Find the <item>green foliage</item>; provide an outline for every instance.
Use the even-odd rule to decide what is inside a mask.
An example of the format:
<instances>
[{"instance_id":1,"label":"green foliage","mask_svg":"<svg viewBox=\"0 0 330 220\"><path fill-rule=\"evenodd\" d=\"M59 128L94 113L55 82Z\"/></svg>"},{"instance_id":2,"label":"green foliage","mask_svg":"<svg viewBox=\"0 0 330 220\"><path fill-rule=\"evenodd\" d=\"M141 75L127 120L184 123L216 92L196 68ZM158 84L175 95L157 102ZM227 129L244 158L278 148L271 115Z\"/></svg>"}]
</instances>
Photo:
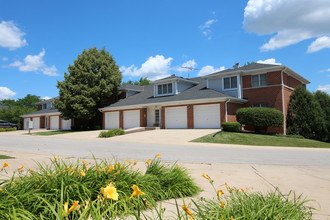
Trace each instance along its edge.
<instances>
[{"instance_id":1,"label":"green foliage","mask_svg":"<svg viewBox=\"0 0 330 220\"><path fill-rule=\"evenodd\" d=\"M0 128L0 132L4 132L13 131L17 130L15 127L13 128Z\"/></svg>"},{"instance_id":2,"label":"green foliage","mask_svg":"<svg viewBox=\"0 0 330 220\"><path fill-rule=\"evenodd\" d=\"M142 76L138 81L134 81L130 80L122 84L129 84L143 86L150 85L151 81L146 77L143 78Z\"/></svg>"},{"instance_id":3,"label":"green foliage","mask_svg":"<svg viewBox=\"0 0 330 220\"><path fill-rule=\"evenodd\" d=\"M223 131L233 132L237 132L240 131L241 124L237 122L223 122L222 125Z\"/></svg>"},{"instance_id":4,"label":"green foliage","mask_svg":"<svg viewBox=\"0 0 330 220\"><path fill-rule=\"evenodd\" d=\"M3 181L0 186L3 190L0 193L0 219L114 219L126 215L135 214L137 210L142 210L156 205L157 200L175 198L181 195L182 190L186 196L193 196L200 190L188 175L184 169L176 166L167 167L156 158L149 163L145 175L133 168L136 162L127 161L127 163L121 163L117 161L95 160L93 164L85 161L68 162L56 159L52 160L50 164L38 164L38 169L34 171L20 170L11 179ZM110 184L113 184L118 194L118 200L106 199L100 190ZM65 213L64 205L67 201L69 209L75 201L79 202L80 208L69 213ZM136 196L132 196L133 189L130 186L137 185L144 195ZM149 169L160 171L155 173Z\"/></svg>"},{"instance_id":5,"label":"green foliage","mask_svg":"<svg viewBox=\"0 0 330 220\"><path fill-rule=\"evenodd\" d=\"M257 192L250 193L243 192L233 189L228 196L212 200L205 200L205 199L195 203L197 211L195 214L198 219L252 219L256 220L273 219L290 219L303 220L312 219L312 210L304 205L309 201L301 198L301 196L293 196L293 200L290 194L286 195L282 195L279 191L271 192L264 194ZM220 206L222 202L224 207Z\"/></svg>"},{"instance_id":6,"label":"green foliage","mask_svg":"<svg viewBox=\"0 0 330 220\"><path fill-rule=\"evenodd\" d=\"M101 131L98 137L101 138L106 138L120 135L124 135L125 133L126 132L122 129L113 129L111 130L105 131Z\"/></svg>"},{"instance_id":7,"label":"green foliage","mask_svg":"<svg viewBox=\"0 0 330 220\"><path fill-rule=\"evenodd\" d=\"M77 122L81 120L85 122L81 124L87 125L86 120L90 122L89 126L93 127L97 124L101 124L101 114L98 109L106 106L110 104L114 101L114 97L117 95L122 76L112 56L104 49L99 50L94 47L88 50L84 50L73 63L73 65L69 65L68 70L69 73L64 73L64 81L58 82L57 86L59 90L60 95L58 100L55 100L55 105L59 110L64 118L79 119L75 121Z\"/></svg>"},{"instance_id":8,"label":"green foliage","mask_svg":"<svg viewBox=\"0 0 330 220\"><path fill-rule=\"evenodd\" d=\"M18 125L18 129L22 129L22 119L19 115L29 114L27 113L35 112L37 109L36 103L40 101L40 97L38 96L28 94L26 97L16 100L18 101L8 99L6 100L2 100L0 101L0 105L4 105L4 108L0 109L0 119L14 123Z\"/></svg>"},{"instance_id":9,"label":"green foliage","mask_svg":"<svg viewBox=\"0 0 330 220\"><path fill-rule=\"evenodd\" d=\"M283 126L283 121L284 117L282 112L278 110L271 108L253 107L250 107L246 108L242 108L237 110L236 115L237 121L242 124L247 125L254 126L257 132L268 127L279 127Z\"/></svg>"},{"instance_id":10,"label":"green foliage","mask_svg":"<svg viewBox=\"0 0 330 220\"><path fill-rule=\"evenodd\" d=\"M325 117L325 122L327 130L327 132L325 132L324 139L329 142L330 142L330 95L322 91L319 91L319 90L315 92L314 95L315 100L318 102L321 108L324 113Z\"/></svg>"},{"instance_id":11,"label":"green foliage","mask_svg":"<svg viewBox=\"0 0 330 220\"><path fill-rule=\"evenodd\" d=\"M308 91L302 86L297 86L294 91L290 97L290 101L288 109L287 120L287 130L288 134L301 135L306 138L310 138L320 140L327 134L327 129L326 124L325 115L319 103L314 99L313 94Z\"/></svg>"},{"instance_id":12,"label":"green foliage","mask_svg":"<svg viewBox=\"0 0 330 220\"><path fill-rule=\"evenodd\" d=\"M10 156L4 155L0 155L0 159L13 159L15 158Z\"/></svg>"}]
</instances>

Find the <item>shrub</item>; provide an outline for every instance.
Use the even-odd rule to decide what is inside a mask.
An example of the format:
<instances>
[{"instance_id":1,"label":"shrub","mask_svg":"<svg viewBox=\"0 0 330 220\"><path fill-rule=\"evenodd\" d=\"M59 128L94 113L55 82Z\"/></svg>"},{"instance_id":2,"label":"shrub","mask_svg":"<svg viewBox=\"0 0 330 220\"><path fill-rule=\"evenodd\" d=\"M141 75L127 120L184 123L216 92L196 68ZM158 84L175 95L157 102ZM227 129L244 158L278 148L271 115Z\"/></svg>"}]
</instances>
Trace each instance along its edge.
<instances>
[{"instance_id":1,"label":"shrub","mask_svg":"<svg viewBox=\"0 0 330 220\"><path fill-rule=\"evenodd\" d=\"M236 111L236 118L239 123L246 125L254 126L256 132L259 132L263 130L266 130L267 127L279 127L283 126L283 121L284 117L282 112L273 108L251 107L247 107L249 108L242 108Z\"/></svg>"},{"instance_id":2,"label":"shrub","mask_svg":"<svg viewBox=\"0 0 330 220\"><path fill-rule=\"evenodd\" d=\"M97 137L102 138L106 138L120 135L124 135L125 133L126 132L122 129L111 129L113 130L104 131L100 132L99 136Z\"/></svg>"},{"instance_id":3,"label":"shrub","mask_svg":"<svg viewBox=\"0 0 330 220\"><path fill-rule=\"evenodd\" d=\"M0 132L14 131L18 129L15 128L0 128Z\"/></svg>"},{"instance_id":4,"label":"shrub","mask_svg":"<svg viewBox=\"0 0 330 220\"><path fill-rule=\"evenodd\" d=\"M222 125L223 131L233 132L237 132L241 130L240 129L241 124L237 122L223 122Z\"/></svg>"}]
</instances>

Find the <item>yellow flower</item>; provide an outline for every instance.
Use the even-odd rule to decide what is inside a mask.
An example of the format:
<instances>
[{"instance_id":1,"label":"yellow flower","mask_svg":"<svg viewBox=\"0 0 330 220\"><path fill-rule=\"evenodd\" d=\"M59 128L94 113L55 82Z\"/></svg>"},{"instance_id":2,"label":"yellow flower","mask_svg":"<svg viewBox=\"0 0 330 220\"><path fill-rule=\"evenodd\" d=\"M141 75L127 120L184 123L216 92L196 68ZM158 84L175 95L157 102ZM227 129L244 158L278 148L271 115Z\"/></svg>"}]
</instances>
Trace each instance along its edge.
<instances>
[{"instance_id":1,"label":"yellow flower","mask_svg":"<svg viewBox=\"0 0 330 220\"><path fill-rule=\"evenodd\" d=\"M223 208L225 207L225 203L224 202L220 202L219 205L222 209Z\"/></svg>"},{"instance_id":2,"label":"yellow flower","mask_svg":"<svg viewBox=\"0 0 330 220\"><path fill-rule=\"evenodd\" d=\"M244 193L244 189L240 189L240 192Z\"/></svg>"},{"instance_id":3,"label":"yellow flower","mask_svg":"<svg viewBox=\"0 0 330 220\"><path fill-rule=\"evenodd\" d=\"M62 212L63 216L66 216L68 213L68 202L65 202L63 206L63 211Z\"/></svg>"},{"instance_id":4,"label":"yellow flower","mask_svg":"<svg viewBox=\"0 0 330 220\"><path fill-rule=\"evenodd\" d=\"M86 177L86 173L85 172L81 170L80 172L80 176L84 177L85 175Z\"/></svg>"},{"instance_id":5,"label":"yellow flower","mask_svg":"<svg viewBox=\"0 0 330 220\"><path fill-rule=\"evenodd\" d=\"M101 170L100 168L100 171L104 171L107 167L108 166L104 166Z\"/></svg>"},{"instance_id":6,"label":"yellow flower","mask_svg":"<svg viewBox=\"0 0 330 220\"><path fill-rule=\"evenodd\" d=\"M155 157L156 158L160 158L162 156L160 154L156 154Z\"/></svg>"},{"instance_id":7,"label":"yellow flower","mask_svg":"<svg viewBox=\"0 0 330 220\"><path fill-rule=\"evenodd\" d=\"M145 163L147 164L151 164L149 163L153 160L149 159L148 160L147 159Z\"/></svg>"},{"instance_id":8,"label":"yellow flower","mask_svg":"<svg viewBox=\"0 0 330 220\"><path fill-rule=\"evenodd\" d=\"M205 174L200 175L203 177L208 180L212 179L208 176L208 175L204 173Z\"/></svg>"},{"instance_id":9,"label":"yellow flower","mask_svg":"<svg viewBox=\"0 0 330 220\"><path fill-rule=\"evenodd\" d=\"M225 193L221 190L218 190L217 193L217 194L219 198Z\"/></svg>"},{"instance_id":10,"label":"yellow flower","mask_svg":"<svg viewBox=\"0 0 330 220\"><path fill-rule=\"evenodd\" d=\"M120 169L119 171L116 172L112 175L116 175L120 173Z\"/></svg>"},{"instance_id":11,"label":"yellow flower","mask_svg":"<svg viewBox=\"0 0 330 220\"><path fill-rule=\"evenodd\" d=\"M109 173L114 170L114 169L113 165L110 165L108 171L107 169L107 173Z\"/></svg>"},{"instance_id":12,"label":"yellow flower","mask_svg":"<svg viewBox=\"0 0 330 220\"><path fill-rule=\"evenodd\" d=\"M18 171L22 170L25 166L23 165L17 169Z\"/></svg>"},{"instance_id":13,"label":"yellow flower","mask_svg":"<svg viewBox=\"0 0 330 220\"><path fill-rule=\"evenodd\" d=\"M134 185L130 187L134 190L133 191L131 197L128 199L132 199L130 198L141 195L145 195L146 194L142 192L137 185Z\"/></svg>"},{"instance_id":14,"label":"yellow flower","mask_svg":"<svg viewBox=\"0 0 330 220\"><path fill-rule=\"evenodd\" d=\"M32 169L27 170L31 173L35 171Z\"/></svg>"},{"instance_id":15,"label":"yellow flower","mask_svg":"<svg viewBox=\"0 0 330 220\"><path fill-rule=\"evenodd\" d=\"M11 166L7 163L5 161L2 168L3 168Z\"/></svg>"},{"instance_id":16,"label":"yellow flower","mask_svg":"<svg viewBox=\"0 0 330 220\"><path fill-rule=\"evenodd\" d=\"M76 209L77 207L78 209L78 205L79 201L74 201L73 205L69 208L68 213L70 213Z\"/></svg>"},{"instance_id":17,"label":"yellow flower","mask_svg":"<svg viewBox=\"0 0 330 220\"><path fill-rule=\"evenodd\" d=\"M144 198L143 201L146 206L150 208L151 207L150 204L147 203L147 199Z\"/></svg>"},{"instance_id":18,"label":"yellow flower","mask_svg":"<svg viewBox=\"0 0 330 220\"><path fill-rule=\"evenodd\" d=\"M229 220L235 220L232 216Z\"/></svg>"},{"instance_id":19,"label":"yellow flower","mask_svg":"<svg viewBox=\"0 0 330 220\"><path fill-rule=\"evenodd\" d=\"M0 191L3 191L3 188L0 188Z\"/></svg>"},{"instance_id":20,"label":"yellow flower","mask_svg":"<svg viewBox=\"0 0 330 220\"><path fill-rule=\"evenodd\" d=\"M182 208L186 213L187 214L190 216L192 216L193 215L191 211L189 210L188 206L184 205L183 204Z\"/></svg>"},{"instance_id":21,"label":"yellow flower","mask_svg":"<svg viewBox=\"0 0 330 220\"><path fill-rule=\"evenodd\" d=\"M118 194L116 189L114 185L112 184L108 184L105 188L101 188L101 189L100 193L103 194L105 199L109 199L118 200L119 194Z\"/></svg>"}]
</instances>

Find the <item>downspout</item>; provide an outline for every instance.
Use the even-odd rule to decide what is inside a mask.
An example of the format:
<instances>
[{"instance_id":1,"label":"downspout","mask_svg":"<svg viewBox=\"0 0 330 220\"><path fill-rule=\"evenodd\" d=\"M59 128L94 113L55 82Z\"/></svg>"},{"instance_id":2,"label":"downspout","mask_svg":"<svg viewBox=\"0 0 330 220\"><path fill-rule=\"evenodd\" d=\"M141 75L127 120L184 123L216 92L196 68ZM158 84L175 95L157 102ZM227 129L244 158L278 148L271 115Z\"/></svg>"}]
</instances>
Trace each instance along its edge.
<instances>
[{"instance_id":1,"label":"downspout","mask_svg":"<svg viewBox=\"0 0 330 220\"><path fill-rule=\"evenodd\" d=\"M230 100L229 98L228 98L225 103L225 122L228 122L228 112L227 109L228 111L228 106L227 105Z\"/></svg>"},{"instance_id":2,"label":"downspout","mask_svg":"<svg viewBox=\"0 0 330 220\"><path fill-rule=\"evenodd\" d=\"M282 111L284 116L283 125L283 132L285 136L286 134L286 119L285 108L284 93L284 84L283 73L286 69L286 66L281 72L281 82L282 98Z\"/></svg>"}]
</instances>

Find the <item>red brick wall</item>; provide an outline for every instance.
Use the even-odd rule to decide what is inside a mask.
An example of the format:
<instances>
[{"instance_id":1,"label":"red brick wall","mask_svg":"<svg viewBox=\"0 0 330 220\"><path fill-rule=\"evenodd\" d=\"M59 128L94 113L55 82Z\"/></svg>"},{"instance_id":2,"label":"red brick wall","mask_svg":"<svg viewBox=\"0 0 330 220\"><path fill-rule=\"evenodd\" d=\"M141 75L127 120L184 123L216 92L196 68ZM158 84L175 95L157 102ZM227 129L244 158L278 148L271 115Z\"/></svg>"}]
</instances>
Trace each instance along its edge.
<instances>
[{"instance_id":1,"label":"red brick wall","mask_svg":"<svg viewBox=\"0 0 330 220\"><path fill-rule=\"evenodd\" d=\"M285 73L283 73L283 79L284 85L288 86L289 87L293 88L298 87L296 86L303 84L300 81L292 77Z\"/></svg>"},{"instance_id":2,"label":"red brick wall","mask_svg":"<svg viewBox=\"0 0 330 220\"><path fill-rule=\"evenodd\" d=\"M264 87L249 89L244 89L243 92L243 97L247 99L248 99L248 101L245 105L245 107L250 107L254 104L267 104L268 106L279 110L282 111L282 97L281 86L273 86L271 87Z\"/></svg>"},{"instance_id":3,"label":"red brick wall","mask_svg":"<svg viewBox=\"0 0 330 220\"><path fill-rule=\"evenodd\" d=\"M123 116L123 112L121 109L119 112L119 128L123 129L124 125Z\"/></svg>"},{"instance_id":4,"label":"red brick wall","mask_svg":"<svg viewBox=\"0 0 330 220\"><path fill-rule=\"evenodd\" d=\"M42 105L37 105L37 110L39 110L37 111L42 110Z\"/></svg>"},{"instance_id":5,"label":"red brick wall","mask_svg":"<svg viewBox=\"0 0 330 220\"><path fill-rule=\"evenodd\" d=\"M105 112L102 112L102 128L104 131L105 127Z\"/></svg>"},{"instance_id":6,"label":"red brick wall","mask_svg":"<svg viewBox=\"0 0 330 220\"><path fill-rule=\"evenodd\" d=\"M230 122L237 122L236 119L236 111L240 108L244 107L244 105L243 104L231 103L227 103L227 121Z\"/></svg>"},{"instance_id":7,"label":"red brick wall","mask_svg":"<svg viewBox=\"0 0 330 220\"><path fill-rule=\"evenodd\" d=\"M45 116L41 116L40 119L40 128L45 128Z\"/></svg>"},{"instance_id":8,"label":"red brick wall","mask_svg":"<svg viewBox=\"0 0 330 220\"><path fill-rule=\"evenodd\" d=\"M281 71L278 71L274 72L268 72L267 75L267 84L270 85L277 85L281 84Z\"/></svg>"},{"instance_id":9,"label":"red brick wall","mask_svg":"<svg viewBox=\"0 0 330 220\"><path fill-rule=\"evenodd\" d=\"M194 128L194 110L193 105L188 105L187 108L187 127L190 129Z\"/></svg>"}]
</instances>

